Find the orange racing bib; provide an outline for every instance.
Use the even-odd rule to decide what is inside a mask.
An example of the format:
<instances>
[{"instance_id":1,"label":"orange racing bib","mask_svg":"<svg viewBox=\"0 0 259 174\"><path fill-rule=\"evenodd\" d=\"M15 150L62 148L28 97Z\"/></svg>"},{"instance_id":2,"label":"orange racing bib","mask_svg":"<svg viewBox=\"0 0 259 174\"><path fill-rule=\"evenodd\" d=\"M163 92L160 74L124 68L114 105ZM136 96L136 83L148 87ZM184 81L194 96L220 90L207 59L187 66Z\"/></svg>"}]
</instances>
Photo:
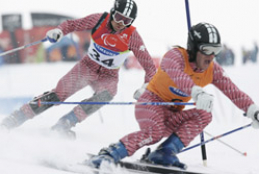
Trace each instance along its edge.
<instances>
[{"instance_id":1,"label":"orange racing bib","mask_svg":"<svg viewBox=\"0 0 259 174\"><path fill-rule=\"evenodd\" d=\"M191 98L192 97L182 91L178 87L166 72L161 69L161 67L159 67L157 72L149 83L147 87L148 90L156 94L157 95L166 102L188 102ZM197 73L193 71L189 64L188 55L187 51L183 48L178 47L180 48L177 48L181 53L184 59L185 63L185 67L184 72L189 75L195 84L199 86L203 87L211 83L213 79L213 61L210 65L207 70L201 73ZM185 106L175 106L178 110L182 110Z\"/></svg>"}]
</instances>

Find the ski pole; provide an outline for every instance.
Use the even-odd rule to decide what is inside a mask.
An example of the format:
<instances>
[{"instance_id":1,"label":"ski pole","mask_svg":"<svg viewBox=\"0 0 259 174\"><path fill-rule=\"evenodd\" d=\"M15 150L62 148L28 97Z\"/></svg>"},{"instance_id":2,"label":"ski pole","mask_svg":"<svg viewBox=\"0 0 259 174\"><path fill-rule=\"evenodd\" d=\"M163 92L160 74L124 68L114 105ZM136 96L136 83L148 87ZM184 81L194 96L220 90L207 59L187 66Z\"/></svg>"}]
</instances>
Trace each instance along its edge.
<instances>
[{"instance_id":1,"label":"ski pole","mask_svg":"<svg viewBox=\"0 0 259 174\"><path fill-rule=\"evenodd\" d=\"M6 51L2 53L0 53L0 56L6 55L14 52L20 50L24 49L28 47L36 45L40 43L42 43L48 40L49 39L45 38L44 39L31 43L17 48L7 51Z\"/></svg>"},{"instance_id":2,"label":"ski pole","mask_svg":"<svg viewBox=\"0 0 259 174\"><path fill-rule=\"evenodd\" d=\"M246 152L242 152L239 150L230 145L219 139L216 140L228 147L232 149L240 154L244 156L247 156L247 153ZM204 132L204 133L211 137L215 137L213 135L205 131Z\"/></svg>"},{"instance_id":3,"label":"ski pole","mask_svg":"<svg viewBox=\"0 0 259 174\"><path fill-rule=\"evenodd\" d=\"M215 136L212 138L205 141L201 143L199 143L190 147L183 149L180 153L187 151L194 148L205 144L220 138L235 132L251 126L251 122L250 124L240 127L230 131L217 136Z\"/></svg>"},{"instance_id":4,"label":"ski pole","mask_svg":"<svg viewBox=\"0 0 259 174\"><path fill-rule=\"evenodd\" d=\"M38 104L39 106L42 105L53 105L68 104L72 104L89 105L195 105L195 103L189 102L191 103L185 102L90 102L92 101L84 102L44 102L39 100L35 102L30 102L30 104Z\"/></svg>"}]
</instances>

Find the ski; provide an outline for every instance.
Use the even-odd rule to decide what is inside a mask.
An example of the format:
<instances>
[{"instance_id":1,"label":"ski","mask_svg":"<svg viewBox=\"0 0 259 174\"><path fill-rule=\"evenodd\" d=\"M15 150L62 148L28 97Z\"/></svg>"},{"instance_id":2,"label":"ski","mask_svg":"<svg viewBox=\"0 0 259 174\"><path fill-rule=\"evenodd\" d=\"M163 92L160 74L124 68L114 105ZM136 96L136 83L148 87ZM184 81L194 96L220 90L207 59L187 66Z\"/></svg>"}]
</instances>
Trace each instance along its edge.
<instances>
[{"instance_id":1,"label":"ski","mask_svg":"<svg viewBox=\"0 0 259 174\"><path fill-rule=\"evenodd\" d=\"M104 165L102 164L100 168L95 168L87 164L87 160L82 163L66 164L61 164L51 161L43 160L40 164L46 167L58 170L63 171L79 174L115 174L128 172L144 174L197 174L205 174L202 172L197 172L179 168L177 167L169 166L165 166L153 164L142 161L131 162L127 161L121 161L116 164L107 162L104 161ZM87 154L88 158L88 160L95 155L91 154Z\"/></svg>"},{"instance_id":2,"label":"ski","mask_svg":"<svg viewBox=\"0 0 259 174\"><path fill-rule=\"evenodd\" d=\"M194 172L186 170L175 168L177 167L167 167L139 162L129 162L123 161L119 162L116 166L113 164L106 164L106 168L97 169L80 163L75 164L63 165L57 165L53 163L47 162L45 160L44 164L42 163L43 166L54 169L62 171L64 171L77 174L112 174L125 173L125 171L134 173L145 174L197 174L203 174L200 172Z\"/></svg>"},{"instance_id":3,"label":"ski","mask_svg":"<svg viewBox=\"0 0 259 174\"><path fill-rule=\"evenodd\" d=\"M196 172L183 169L177 167L169 166L165 166L148 163L140 160L140 161L133 162L121 161L117 164L117 167L130 171L134 172L143 173L162 174L160 173L167 174L203 174L200 172ZM86 155L90 158L94 156L93 154L88 154Z\"/></svg>"},{"instance_id":4,"label":"ski","mask_svg":"<svg viewBox=\"0 0 259 174\"><path fill-rule=\"evenodd\" d=\"M128 170L137 171L141 171L145 172L154 173L161 174L159 173L168 174L201 174L201 172L194 172L182 169L175 167L168 166L170 167L168 167L160 165L156 165L147 163L139 162L128 162L122 161L118 163L123 168L124 168Z\"/></svg>"}]
</instances>

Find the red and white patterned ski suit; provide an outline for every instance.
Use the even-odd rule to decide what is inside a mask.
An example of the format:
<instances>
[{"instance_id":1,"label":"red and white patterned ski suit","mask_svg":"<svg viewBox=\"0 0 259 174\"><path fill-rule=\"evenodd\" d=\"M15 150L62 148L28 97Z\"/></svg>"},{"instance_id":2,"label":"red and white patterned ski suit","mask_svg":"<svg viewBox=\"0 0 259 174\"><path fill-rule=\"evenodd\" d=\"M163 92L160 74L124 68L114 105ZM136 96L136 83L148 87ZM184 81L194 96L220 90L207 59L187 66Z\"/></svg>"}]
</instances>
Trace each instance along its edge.
<instances>
[{"instance_id":1,"label":"red and white patterned ski suit","mask_svg":"<svg viewBox=\"0 0 259 174\"><path fill-rule=\"evenodd\" d=\"M146 145L151 145L160 141L163 137L167 137L174 133L179 137L186 147L196 136L200 134L205 127L212 121L212 114L202 110L198 110L195 108L187 110L181 110L175 111L169 106L158 106L152 105L148 106L140 105L136 105L135 110L135 115L140 127L140 131L135 132L125 136L120 140L125 146L128 151L129 156L131 155L140 148ZM185 73L185 59L179 48L173 48L166 53L162 60L160 67L170 78L177 86L181 91L190 96L192 87L195 85L191 77ZM248 108L253 102L250 97L243 92L239 90L237 86L233 83L229 77L225 76L222 67L218 64L215 61L212 70L212 80L211 84L215 85L220 90L239 108L246 112ZM146 90L143 95L139 98L138 102L166 102L153 92ZM197 69L194 63L190 63L187 61L193 71Z\"/></svg>"},{"instance_id":2,"label":"red and white patterned ski suit","mask_svg":"<svg viewBox=\"0 0 259 174\"><path fill-rule=\"evenodd\" d=\"M100 65L94 61L86 55L64 76L60 79L55 89L53 90L57 95L61 102L63 101L81 89L89 85L92 87L96 94L107 91L111 97L109 101L117 92L118 74L119 68L115 69L109 69ZM146 48L141 37L138 32L134 29L129 38L126 46L128 50L132 51L145 71L146 72L144 82L149 82L152 77L156 72L156 68L153 61ZM94 28L103 14L93 14L80 19L66 21L59 25L58 28L61 29L64 35L76 31L81 31L90 30ZM84 106L79 105L74 108L75 114L80 122L86 118L90 114L96 110L90 111L89 105L87 109L83 109ZM115 33L111 28L109 20L107 20L101 24L104 25L103 30L111 33L115 36L124 31L119 31ZM35 116L28 103L21 108L25 115L31 118ZM84 112L89 109L88 113ZM101 33L98 33L100 36L101 38ZM96 38L101 42L99 38Z\"/></svg>"}]
</instances>

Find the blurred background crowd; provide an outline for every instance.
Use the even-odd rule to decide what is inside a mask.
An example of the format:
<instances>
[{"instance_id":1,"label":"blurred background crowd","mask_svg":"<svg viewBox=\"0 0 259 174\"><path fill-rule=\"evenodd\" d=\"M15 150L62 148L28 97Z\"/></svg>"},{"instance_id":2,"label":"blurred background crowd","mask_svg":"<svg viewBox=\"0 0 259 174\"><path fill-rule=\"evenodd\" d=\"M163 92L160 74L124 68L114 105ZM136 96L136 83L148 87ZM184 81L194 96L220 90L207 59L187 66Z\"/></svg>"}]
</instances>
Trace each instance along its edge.
<instances>
[{"instance_id":1,"label":"blurred background crowd","mask_svg":"<svg viewBox=\"0 0 259 174\"><path fill-rule=\"evenodd\" d=\"M86 54L89 46L91 33L87 30L83 32L74 32L65 36L61 41L55 44L52 44L48 42L44 42L38 45L29 47L25 49L6 55L0 57L0 64L9 64L32 63L48 62L69 61L76 61L81 58ZM61 15L46 13L31 13L30 15L33 27L30 29L23 29L23 22L22 15L18 14L2 14L2 26L3 30L0 34L0 53L26 45L42 39L46 36L47 31L56 27L62 22L69 19L73 19L73 17ZM135 68L141 69L141 66L132 54L125 63L124 66L126 69ZM158 65L160 58L153 57L157 65Z\"/></svg>"},{"instance_id":2,"label":"blurred background crowd","mask_svg":"<svg viewBox=\"0 0 259 174\"><path fill-rule=\"evenodd\" d=\"M86 31L84 32L75 32L66 36L58 44L51 44L47 42L34 46L0 57L0 65L8 64L32 63L66 61L76 61L84 56L87 52L90 40L90 31ZM62 22L69 19L73 19L74 17L48 13L30 13L32 25L32 29L23 29L23 19L22 14L15 14L2 14L2 26L3 30L0 34L0 53L37 41L43 39L45 36L47 31L54 28ZM221 53L215 57L215 61L224 66L230 66L235 65L235 54L237 51L241 52L242 58L241 62L245 64L248 62L256 63L258 55L258 46L255 41L252 48L247 48L244 46L238 50L233 50L230 45L224 44ZM123 66L127 69L136 68L141 69L141 67L132 54L127 60ZM158 66L161 57L153 57L156 66Z\"/></svg>"}]
</instances>

